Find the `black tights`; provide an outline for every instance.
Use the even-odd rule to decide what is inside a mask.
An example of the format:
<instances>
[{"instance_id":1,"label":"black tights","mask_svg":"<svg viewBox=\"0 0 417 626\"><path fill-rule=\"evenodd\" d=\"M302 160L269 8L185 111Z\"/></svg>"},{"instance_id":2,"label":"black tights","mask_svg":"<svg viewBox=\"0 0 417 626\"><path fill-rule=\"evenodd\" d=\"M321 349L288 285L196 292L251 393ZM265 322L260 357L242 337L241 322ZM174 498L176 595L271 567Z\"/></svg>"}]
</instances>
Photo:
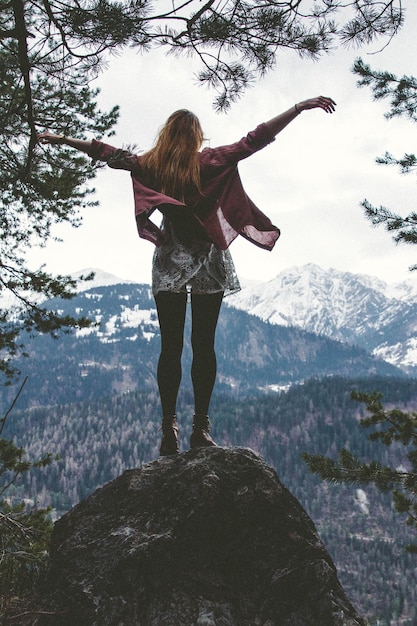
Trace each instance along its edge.
<instances>
[{"instance_id":1,"label":"black tights","mask_svg":"<svg viewBox=\"0 0 417 626\"><path fill-rule=\"evenodd\" d=\"M181 360L186 312L187 293L159 292L155 297L159 321L161 337L161 353L159 358L157 374L163 416L175 415L177 398L182 373L181 366ZM223 293L219 293L191 296L192 321L191 340L193 355L191 375L194 393L195 411L196 415L207 415L216 376L216 357L214 347L215 334Z\"/></svg>"}]
</instances>

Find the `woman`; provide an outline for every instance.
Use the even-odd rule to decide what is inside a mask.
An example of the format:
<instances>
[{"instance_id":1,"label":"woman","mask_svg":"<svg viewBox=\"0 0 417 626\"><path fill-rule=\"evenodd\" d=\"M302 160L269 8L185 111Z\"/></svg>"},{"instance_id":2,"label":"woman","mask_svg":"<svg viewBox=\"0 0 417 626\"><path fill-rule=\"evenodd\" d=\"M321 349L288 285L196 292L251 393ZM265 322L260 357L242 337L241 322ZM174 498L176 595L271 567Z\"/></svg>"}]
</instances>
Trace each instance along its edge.
<instances>
[{"instance_id":1,"label":"woman","mask_svg":"<svg viewBox=\"0 0 417 626\"><path fill-rule=\"evenodd\" d=\"M106 161L110 167L130 170L133 183L136 219L139 235L155 244L152 278L152 286L157 308L161 337L161 349L157 373L162 409L162 439L160 449L161 456L178 453L178 429L176 415L176 405L181 376L181 359L187 299L191 302L192 318L192 332L191 339L193 354L191 373L194 393L195 409L190 448L216 446L210 435L209 405L216 376L215 333L220 308L223 297L240 289L229 250L230 243L239 235L270 251L281 233L253 203L244 192L237 170L237 163L271 143L278 134L303 111L318 108L333 114L336 103L330 98L320 96L303 101L265 123L234 144L201 150L204 136L198 119L191 111L179 110L172 114L162 128L153 149L139 156L95 140L85 141L46 132L39 134L40 143L64 144L87 153L95 160ZM160 228L149 219L156 208L163 214Z\"/></svg>"}]
</instances>

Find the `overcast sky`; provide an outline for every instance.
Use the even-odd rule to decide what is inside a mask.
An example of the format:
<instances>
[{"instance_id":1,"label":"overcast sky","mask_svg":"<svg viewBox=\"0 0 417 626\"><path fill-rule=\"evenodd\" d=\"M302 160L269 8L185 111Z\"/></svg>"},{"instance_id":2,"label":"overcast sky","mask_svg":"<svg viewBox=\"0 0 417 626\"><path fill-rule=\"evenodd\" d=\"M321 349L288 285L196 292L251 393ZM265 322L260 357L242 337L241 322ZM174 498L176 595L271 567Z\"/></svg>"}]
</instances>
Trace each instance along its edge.
<instances>
[{"instance_id":1,"label":"overcast sky","mask_svg":"<svg viewBox=\"0 0 417 626\"><path fill-rule=\"evenodd\" d=\"M377 205L382 204L405 214L415 209L416 176L401 176L395 168L377 165L374 159L388 151L397 156L416 151L416 126L405 119L385 120L388 102L373 103L369 89L356 87L356 77L350 72L354 61L359 55L374 68L388 70L398 74L417 75L416 38L417 8L414 0L405 0L407 14L404 29L387 47L383 39L364 49L338 50L316 62L301 60L292 50L279 53L275 69L244 94L226 115L215 113L213 106L214 92L196 85L194 74L198 66L186 58L168 57L160 50L142 55L130 50L113 59L96 83L101 89L100 106L105 109L119 103L121 113L116 135L107 141L113 145L134 144L144 150L151 147L158 130L170 113L179 108L189 108L199 116L209 145L214 146L236 141L259 124L304 99L318 95L331 96L337 103L337 112L331 116L319 110L304 112L265 149L240 164L239 169L247 193L283 232L272 253L266 252L239 237L230 247L239 276L243 279L270 280L287 267L314 263L324 267L376 276L390 283L408 279L417 280L417 273L410 273L407 268L417 261L417 247L397 246L382 228L373 229L364 217L360 202L365 198ZM153 245L138 238L135 225L130 177L128 173L104 168L95 180L96 196L101 206L87 209L80 229L61 228L55 232L64 239L63 243L52 243L44 250L32 253L33 264L45 263L52 272L68 273L92 267L140 282L150 282Z\"/></svg>"}]
</instances>

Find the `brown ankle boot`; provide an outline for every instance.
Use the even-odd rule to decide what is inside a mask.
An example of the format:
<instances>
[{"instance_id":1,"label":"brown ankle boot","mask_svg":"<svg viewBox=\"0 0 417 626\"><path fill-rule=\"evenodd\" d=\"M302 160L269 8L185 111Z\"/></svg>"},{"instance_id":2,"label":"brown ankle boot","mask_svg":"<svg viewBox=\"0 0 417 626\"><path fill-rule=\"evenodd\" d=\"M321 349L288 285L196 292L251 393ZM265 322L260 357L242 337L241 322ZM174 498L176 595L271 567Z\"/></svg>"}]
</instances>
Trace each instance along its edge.
<instances>
[{"instance_id":1,"label":"brown ankle boot","mask_svg":"<svg viewBox=\"0 0 417 626\"><path fill-rule=\"evenodd\" d=\"M193 430L190 439L190 448L206 447L215 446L217 445L211 437L209 433L210 431L210 422L208 416L195 415L193 421Z\"/></svg>"},{"instance_id":2,"label":"brown ankle boot","mask_svg":"<svg viewBox=\"0 0 417 626\"><path fill-rule=\"evenodd\" d=\"M178 441L178 430L176 415L164 417L162 421L162 427L161 425L162 434L162 438L160 448L160 455L165 456L177 454L179 452Z\"/></svg>"}]
</instances>

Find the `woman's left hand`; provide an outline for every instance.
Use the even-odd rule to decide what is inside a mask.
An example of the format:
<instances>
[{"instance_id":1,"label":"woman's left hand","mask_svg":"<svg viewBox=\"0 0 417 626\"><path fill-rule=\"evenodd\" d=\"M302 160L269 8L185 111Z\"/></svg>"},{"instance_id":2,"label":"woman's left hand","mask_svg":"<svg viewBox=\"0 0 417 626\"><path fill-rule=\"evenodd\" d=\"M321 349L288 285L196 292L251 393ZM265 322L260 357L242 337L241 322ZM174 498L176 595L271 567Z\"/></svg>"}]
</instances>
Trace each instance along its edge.
<instances>
[{"instance_id":1,"label":"woman's left hand","mask_svg":"<svg viewBox=\"0 0 417 626\"><path fill-rule=\"evenodd\" d=\"M332 113L335 111L336 103L332 98L320 96L319 97L311 98L301 102L297 104L297 108L301 111L310 109L319 108L323 109L327 113Z\"/></svg>"}]
</instances>

